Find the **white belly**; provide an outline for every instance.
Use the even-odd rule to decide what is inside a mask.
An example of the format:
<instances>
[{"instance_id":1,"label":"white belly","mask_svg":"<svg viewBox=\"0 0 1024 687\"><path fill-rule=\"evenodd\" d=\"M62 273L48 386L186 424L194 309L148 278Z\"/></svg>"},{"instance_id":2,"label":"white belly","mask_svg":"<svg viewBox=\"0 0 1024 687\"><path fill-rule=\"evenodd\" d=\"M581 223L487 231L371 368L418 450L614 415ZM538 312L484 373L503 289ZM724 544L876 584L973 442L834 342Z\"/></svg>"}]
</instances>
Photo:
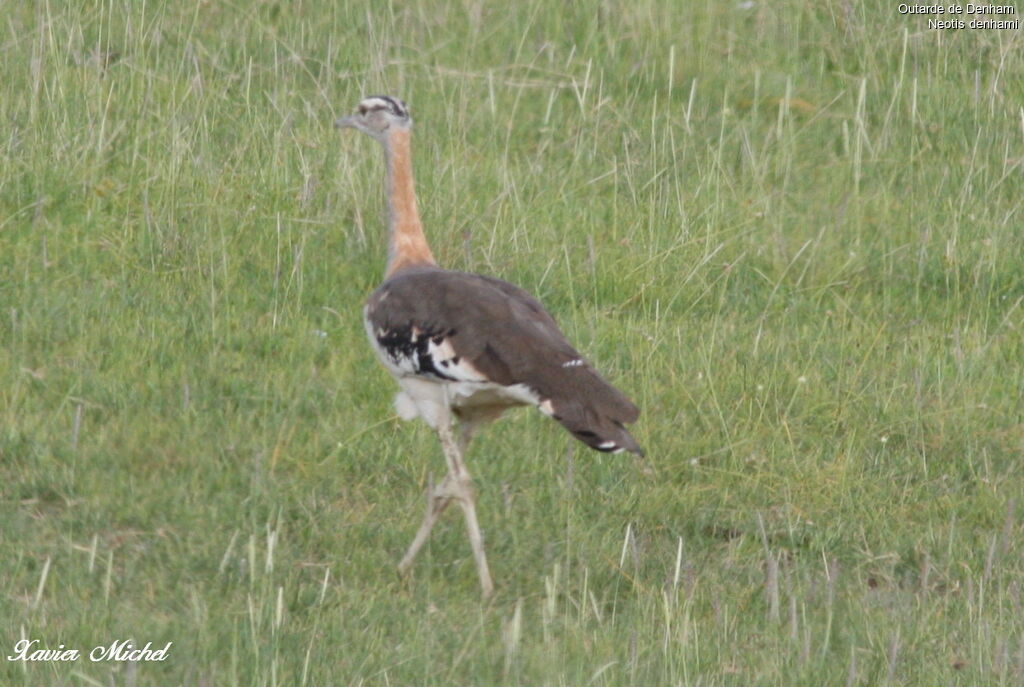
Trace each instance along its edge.
<instances>
[{"instance_id":1,"label":"white belly","mask_svg":"<svg viewBox=\"0 0 1024 687\"><path fill-rule=\"evenodd\" d=\"M492 409L500 413L501 409L524 405L538 405L538 397L524 385L504 386L491 383L449 382L439 382L414 376L397 376L397 380L402 389L395 397L395 408L401 419L410 420L421 418L434 429L442 424L451 422L452 409Z\"/></svg>"}]
</instances>

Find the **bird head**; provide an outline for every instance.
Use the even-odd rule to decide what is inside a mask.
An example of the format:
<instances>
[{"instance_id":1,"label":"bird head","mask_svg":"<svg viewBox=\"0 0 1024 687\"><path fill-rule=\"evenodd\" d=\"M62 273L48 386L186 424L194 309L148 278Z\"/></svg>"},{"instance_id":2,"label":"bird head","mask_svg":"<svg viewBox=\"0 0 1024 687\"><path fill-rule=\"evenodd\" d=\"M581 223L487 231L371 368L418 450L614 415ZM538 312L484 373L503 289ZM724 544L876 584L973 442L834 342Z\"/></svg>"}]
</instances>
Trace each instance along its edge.
<instances>
[{"instance_id":1,"label":"bird head","mask_svg":"<svg viewBox=\"0 0 1024 687\"><path fill-rule=\"evenodd\" d=\"M363 99L359 104L357 110L354 114L335 120L335 128L354 128L382 142L392 129L407 130L411 127L412 121L406 104L400 99L388 96L371 96Z\"/></svg>"}]
</instances>

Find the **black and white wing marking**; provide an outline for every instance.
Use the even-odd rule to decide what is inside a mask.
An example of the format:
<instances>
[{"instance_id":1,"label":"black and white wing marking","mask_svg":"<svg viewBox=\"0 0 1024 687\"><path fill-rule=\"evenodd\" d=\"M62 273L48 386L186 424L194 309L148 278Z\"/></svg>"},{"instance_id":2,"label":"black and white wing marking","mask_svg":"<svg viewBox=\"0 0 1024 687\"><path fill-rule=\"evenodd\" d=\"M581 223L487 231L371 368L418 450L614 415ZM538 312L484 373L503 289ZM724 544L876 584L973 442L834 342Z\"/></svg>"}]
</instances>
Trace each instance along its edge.
<instances>
[{"instance_id":1,"label":"black and white wing marking","mask_svg":"<svg viewBox=\"0 0 1024 687\"><path fill-rule=\"evenodd\" d=\"M412 375L440 382L490 383L511 389L528 389L530 399L590 448L610 452L628 450L642 455L642 449L623 426L636 420L640 411L625 395L603 379L569 343L541 304L525 291L505 281L478 275L425 267L406 270L389 279L369 297L366 308L367 329L384 364L398 377Z\"/></svg>"}]
</instances>

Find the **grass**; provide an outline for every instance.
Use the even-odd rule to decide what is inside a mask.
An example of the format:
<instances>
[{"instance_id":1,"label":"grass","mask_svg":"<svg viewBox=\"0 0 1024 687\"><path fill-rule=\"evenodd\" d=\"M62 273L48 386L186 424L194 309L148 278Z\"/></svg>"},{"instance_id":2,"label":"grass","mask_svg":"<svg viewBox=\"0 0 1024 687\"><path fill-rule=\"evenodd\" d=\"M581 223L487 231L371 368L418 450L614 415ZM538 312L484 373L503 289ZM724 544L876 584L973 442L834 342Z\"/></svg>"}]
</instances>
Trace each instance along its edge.
<instances>
[{"instance_id":1,"label":"grass","mask_svg":"<svg viewBox=\"0 0 1024 687\"><path fill-rule=\"evenodd\" d=\"M163 663L1 663L2 682L12 685L654 685L1020 684L1024 676L1022 511L1024 507L1024 241L1021 231L1024 67L1018 31L936 31L885 3L591 3L414 1L402 3L161 2L18 3L7 8L0 48L0 156L0 655L23 637L85 650L121 639L174 645ZM442 264L497 275L537 293L581 349L644 409L636 430L648 459L592 454L537 414L523 411L491 428L470 453L498 595L482 604L461 522L452 515L438 529L406 585L392 571L419 520L427 476L443 469L439 449L426 427L398 422L390 406L394 387L364 341L360 303L379 281L384 259L381 155L369 141L330 129L366 93L400 94L414 109L420 209Z\"/></svg>"}]
</instances>

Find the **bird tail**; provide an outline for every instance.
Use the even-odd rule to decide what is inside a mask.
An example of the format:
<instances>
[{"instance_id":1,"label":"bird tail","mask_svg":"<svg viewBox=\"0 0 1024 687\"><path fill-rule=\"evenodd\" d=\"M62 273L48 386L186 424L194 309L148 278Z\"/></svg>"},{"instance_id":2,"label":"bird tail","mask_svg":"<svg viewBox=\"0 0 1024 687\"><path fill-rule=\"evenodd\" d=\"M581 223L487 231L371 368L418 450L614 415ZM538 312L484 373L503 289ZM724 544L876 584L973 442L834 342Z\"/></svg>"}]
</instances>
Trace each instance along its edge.
<instances>
[{"instance_id":1,"label":"bird tail","mask_svg":"<svg viewBox=\"0 0 1024 687\"><path fill-rule=\"evenodd\" d=\"M585 379L576 378L572 395L553 394L551 400L552 417L562 424L574 437L588 446L598 451L616 453L625 450L640 456L644 456L644 451L623 425L636 421L640 411L624 394L603 379L593 369L581 370Z\"/></svg>"},{"instance_id":2,"label":"bird tail","mask_svg":"<svg viewBox=\"0 0 1024 687\"><path fill-rule=\"evenodd\" d=\"M595 433L586 430L573 431L574 436L591 448L604 452L616 453L628 451L642 457L646 454L629 432L620 426L604 433L591 436ZM607 438L612 436L616 438Z\"/></svg>"},{"instance_id":3,"label":"bird tail","mask_svg":"<svg viewBox=\"0 0 1024 687\"><path fill-rule=\"evenodd\" d=\"M559 416L558 421L577 439L593 449L604 452L617 453L625 450L640 456L644 455L643 449L627 430L620 421L608 416L597 415L585 408L581 408L581 413L570 413L568 417Z\"/></svg>"}]
</instances>

